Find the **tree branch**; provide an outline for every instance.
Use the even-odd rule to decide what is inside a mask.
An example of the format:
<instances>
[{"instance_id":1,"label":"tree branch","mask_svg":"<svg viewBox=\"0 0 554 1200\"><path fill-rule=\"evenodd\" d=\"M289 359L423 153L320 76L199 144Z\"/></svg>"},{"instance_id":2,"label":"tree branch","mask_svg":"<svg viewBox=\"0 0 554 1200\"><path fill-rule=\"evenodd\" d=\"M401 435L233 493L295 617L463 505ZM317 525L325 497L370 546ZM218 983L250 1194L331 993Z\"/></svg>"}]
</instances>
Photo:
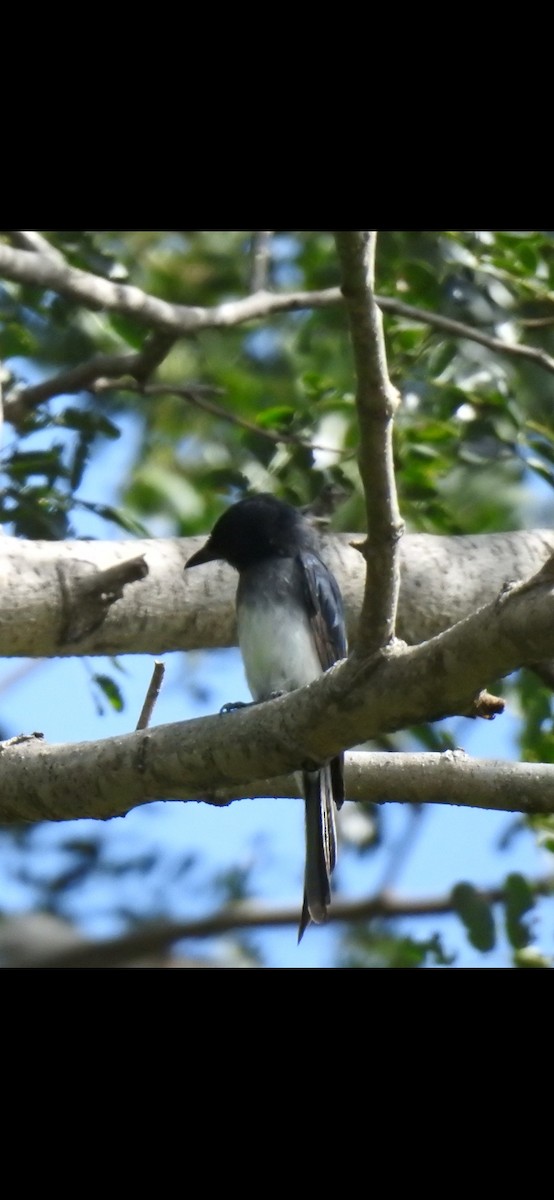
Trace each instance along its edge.
<instances>
[{"instance_id":1,"label":"tree branch","mask_svg":"<svg viewBox=\"0 0 554 1200\"><path fill-rule=\"evenodd\" d=\"M340 289L329 289L322 292L301 292L278 295L262 292L207 308L173 304L150 295L133 286L114 283L101 277L67 265L60 265L43 255L0 245L0 275L15 282L28 283L48 288L87 307L123 313L143 324L179 335L194 334L206 328L226 328L278 312L320 307L340 300Z\"/></svg>"},{"instance_id":2,"label":"tree branch","mask_svg":"<svg viewBox=\"0 0 554 1200\"><path fill-rule=\"evenodd\" d=\"M66 261L63 254L57 249L42 235L36 231L0 231L7 233L10 237L14 245L26 251L35 252L44 256L59 264L66 265Z\"/></svg>"},{"instance_id":3,"label":"tree branch","mask_svg":"<svg viewBox=\"0 0 554 1200\"><path fill-rule=\"evenodd\" d=\"M154 665L152 676L136 727L137 731L147 728L150 723L155 705L159 696L165 672L165 667L162 662L156 661Z\"/></svg>"},{"instance_id":4,"label":"tree branch","mask_svg":"<svg viewBox=\"0 0 554 1200\"><path fill-rule=\"evenodd\" d=\"M397 544L404 528L398 508L392 449L392 428L394 414L399 402L399 394L391 385L388 373L381 315L374 298L374 266L376 233L359 231L337 231L335 237L341 268L342 288L349 320L357 383L356 398L359 434L358 462L364 490L368 534L362 550L367 563L366 583L360 623L353 652L366 655L391 642L394 637L399 586L399 574Z\"/></svg>"},{"instance_id":5,"label":"tree branch","mask_svg":"<svg viewBox=\"0 0 554 1200\"><path fill-rule=\"evenodd\" d=\"M0 276L14 281L42 286L69 297L86 307L106 309L123 313L154 328L171 331L177 336L195 333L208 328L224 328L267 317L280 312L316 309L341 304L342 296L338 287L314 291L280 293L258 292L243 299L205 308L170 304L128 285L115 284L98 276L53 261L41 253L14 249L0 244ZM392 297L376 295L375 300L382 311L427 325L450 336L474 341L501 355L530 361L554 374L554 358L542 350L522 343L511 343L489 335L477 328L428 310L406 304Z\"/></svg>"},{"instance_id":6,"label":"tree branch","mask_svg":"<svg viewBox=\"0 0 554 1200\"><path fill-rule=\"evenodd\" d=\"M252 778L242 789L227 785L202 790L190 780L190 735L197 732L204 746L207 722L226 721L225 717L202 718L203 722L188 722L151 728L140 743L134 733L89 743L48 745L39 734L19 735L0 744L0 821L6 825L43 820L64 821L85 817L102 819L125 815L130 809L163 797L165 802L204 802L221 808L243 799L301 797L296 774ZM345 757L348 802L453 805L487 811L529 814L554 812L554 765L487 759L474 759L461 750L441 753L416 753L348 752ZM71 773L76 762L82 762L77 775ZM181 756L179 742L184 735L186 744ZM153 760L160 749L164 757L156 764ZM254 747L256 758L264 756ZM203 779L211 768L204 767Z\"/></svg>"},{"instance_id":7,"label":"tree branch","mask_svg":"<svg viewBox=\"0 0 554 1200\"><path fill-rule=\"evenodd\" d=\"M141 352L98 355L88 361L32 386L13 389L6 398L6 418L14 427L24 421L30 412L41 404L57 395L77 393L86 389L92 390L101 378L116 380L120 376L130 377L141 385L165 359L175 342L174 336L159 332L155 332L146 338Z\"/></svg>"},{"instance_id":8,"label":"tree branch","mask_svg":"<svg viewBox=\"0 0 554 1200\"><path fill-rule=\"evenodd\" d=\"M237 797L252 795L252 781L312 767L361 742L418 723L471 712L475 695L487 679L505 675L525 662L554 655L554 591L552 561L533 579L509 589L494 602L429 641L414 647L395 646L369 661L350 659L338 664L311 685L266 703L247 707L233 713L159 727L93 743L48 747L37 738L6 746L0 760L1 818L4 822L71 819L80 816L108 817L155 798L202 799L212 803L228 802L230 792ZM503 811L554 812L554 767L520 764L520 780L526 780L514 800L508 787L494 785L487 806ZM469 804L480 806L480 797L471 786ZM518 766L511 763L503 769L517 777ZM353 795L354 781L347 779L347 795Z\"/></svg>"},{"instance_id":9,"label":"tree branch","mask_svg":"<svg viewBox=\"0 0 554 1200\"><path fill-rule=\"evenodd\" d=\"M150 922L119 936L94 941L84 938L66 946L54 945L34 952L25 943L19 956L17 942L11 952L11 967L63 969L110 968L134 964L140 966L143 958L160 952L180 940L212 937L244 929L275 928L298 924L299 912L295 906L265 906L241 900L207 917L181 921ZM414 918L448 914L456 911L452 892L406 899L388 891L378 896L349 901L335 895L328 917L329 923ZM503 903L507 897L506 886L496 886L476 889L479 898L488 905ZM529 880L530 891L537 897L551 895L554 888L554 876ZM13 942L18 934L16 928L12 937ZM207 961L204 966L218 965ZM182 965L178 962L169 965Z\"/></svg>"},{"instance_id":10,"label":"tree branch","mask_svg":"<svg viewBox=\"0 0 554 1200\"><path fill-rule=\"evenodd\" d=\"M203 385L179 385L168 383L157 383L135 386L124 380L119 385L121 390L133 391L145 396L174 395L180 396L196 407L213 415L216 419L225 421L276 444L290 444L302 446L314 451L335 452L334 448L323 446L284 431L275 432L242 417L237 413L223 407L206 398L203 392L212 390L217 394L221 394L221 389L211 389ZM115 386L113 382L109 386Z\"/></svg>"},{"instance_id":11,"label":"tree branch","mask_svg":"<svg viewBox=\"0 0 554 1200\"><path fill-rule=\"evenodd\" d=\"M7 657L142 653L158 655L174 650L205 649L236 645L235 606L236 574L223 564L210 564L203 573L183 572L184 563L200 545L201 539L162 539L34 541L4 537L0 539L0 655ZM554 551L554 533L551 529L508 533L445 537L423 534L407 534L400 543L401 577L397 635L411 645L428 639L495 598L508 580L526 579L538 570ZM80 579L85 590L98 572L143 556L149 572L138 587L127 587L122 597L110 607L101 625L76 642L60 644L60 631L67 622L67 593L79 595ZM323 536L323 557L337 577L344 597L349 635L353 636L359 619L365 579L364 561L351 545L354 534Z\"/></svg>"},{"instance_id":12,"label":"tree branch","mask_svg":"<svg viewBox=\"0 0 554 1200\"><path fill-rule=\"evenodd\" d=\"M406 304L392 297L376 296L376 300L382 311L408 319L417 323L427 325L454 338L473 341L503 356L527 360L544 369L550 373L554 373L554 358L541 349L522 343L513 343L491 335L478 328L428 310Z\"/></svg>"}]
</instances>

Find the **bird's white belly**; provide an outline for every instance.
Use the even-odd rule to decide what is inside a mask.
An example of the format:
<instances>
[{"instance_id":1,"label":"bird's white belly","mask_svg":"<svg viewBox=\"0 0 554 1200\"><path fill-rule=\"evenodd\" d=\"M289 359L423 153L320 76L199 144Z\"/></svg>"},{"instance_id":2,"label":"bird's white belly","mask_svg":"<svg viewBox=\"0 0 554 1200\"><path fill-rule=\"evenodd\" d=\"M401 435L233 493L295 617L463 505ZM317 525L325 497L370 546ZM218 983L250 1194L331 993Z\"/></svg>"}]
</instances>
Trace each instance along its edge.
<instances>
[{"instance_id":1,"label":"bird's white belly","mask_svg":"<svg viewBox=\"0 0 554 1200\"><path fill-rule=\"evenodd\" d=\"M248 685L254 700L263 700L275 692L288 692L308 684L322 674L322 668L315 646L308 618L301 610L296 609L296 619L292 621L290 608L284 609L280 604L266 605L243 605L238 615L238 637Z\"/></svg>"}]
</instances>

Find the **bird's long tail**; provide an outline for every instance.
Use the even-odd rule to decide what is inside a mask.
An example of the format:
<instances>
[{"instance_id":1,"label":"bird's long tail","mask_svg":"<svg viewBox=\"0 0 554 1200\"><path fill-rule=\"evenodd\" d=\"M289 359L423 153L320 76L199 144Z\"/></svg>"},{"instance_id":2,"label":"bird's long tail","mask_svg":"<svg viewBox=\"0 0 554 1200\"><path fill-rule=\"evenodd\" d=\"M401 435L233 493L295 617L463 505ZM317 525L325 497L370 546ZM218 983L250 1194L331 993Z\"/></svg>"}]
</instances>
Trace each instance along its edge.
<instances>
[{"instance_id":1,"label":"bird's long tail","mask_svg":"<svg viewBox=\"0 0 554 1200\"><path fill-rule=\"evenodd\" d=\"M336 859L336 831L334 805L340 807L344 798L342 779L342 761L337 759L316 772L303 772L302 779L305 802L305 821L306 851L303 906L298 935L299 943L309 922L322 923L327 919L327 909L330 902L330 880Z\"/></svg>"}]
</instances>

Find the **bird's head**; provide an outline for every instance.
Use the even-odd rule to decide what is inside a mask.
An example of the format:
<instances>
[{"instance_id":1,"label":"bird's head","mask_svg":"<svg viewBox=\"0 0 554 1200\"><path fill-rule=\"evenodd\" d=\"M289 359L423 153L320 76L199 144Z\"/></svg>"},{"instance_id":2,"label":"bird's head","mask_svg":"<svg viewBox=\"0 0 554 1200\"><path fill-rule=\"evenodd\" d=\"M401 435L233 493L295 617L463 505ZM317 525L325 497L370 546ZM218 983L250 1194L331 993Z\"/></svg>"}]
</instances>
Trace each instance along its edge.
<instances>
[{"instance_id":1,"label":"bird's head","mask_svg":"<svg viewBox=\"0 0 554 1200\"><path fill-rule=\"evenodd\" d=\"M310 544L314 536L310 528L296 509L270 494L261 494L241 500L229 508L217 521L205 545L186 562L185 569L217 560L225 561L240 571L268 557L294 555L298 548L299 543Z\"/></svg>"}]
</instances>

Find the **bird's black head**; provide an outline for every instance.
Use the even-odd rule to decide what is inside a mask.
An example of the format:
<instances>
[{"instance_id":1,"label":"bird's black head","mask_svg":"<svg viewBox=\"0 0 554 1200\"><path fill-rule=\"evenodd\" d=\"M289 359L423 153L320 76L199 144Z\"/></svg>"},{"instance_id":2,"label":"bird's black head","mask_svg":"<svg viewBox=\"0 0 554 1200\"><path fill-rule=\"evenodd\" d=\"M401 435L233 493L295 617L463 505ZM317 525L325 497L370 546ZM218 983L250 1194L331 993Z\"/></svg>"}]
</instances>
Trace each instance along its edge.
<instances>
[{"instance_id":1,"label":"bird's black head","mask_svg":"<svg viewBox=\"0 0 554 1200\"><path fill-rule=\"evenodd\" d=\"M239 571L243 570L257 562L269 557L294 555L300 547L307 549L314 548L316 540L311 528L296 509L268 494L261 494L240 501L228 509L217 521L205 546L187 561L185 569L215 560L223 560Z\"/></svg>"}]
</instances>

